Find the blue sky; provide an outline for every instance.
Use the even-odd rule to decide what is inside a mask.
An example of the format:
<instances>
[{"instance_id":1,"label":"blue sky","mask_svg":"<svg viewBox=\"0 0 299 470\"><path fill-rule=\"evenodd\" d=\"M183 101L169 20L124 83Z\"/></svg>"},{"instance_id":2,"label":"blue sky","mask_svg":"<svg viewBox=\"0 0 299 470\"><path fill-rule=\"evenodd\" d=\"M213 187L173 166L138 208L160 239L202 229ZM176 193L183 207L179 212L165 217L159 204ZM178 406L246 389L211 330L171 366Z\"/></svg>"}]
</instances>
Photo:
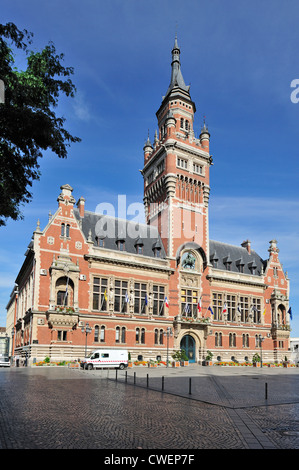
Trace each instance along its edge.
<instances>
[{"instance_id":1,"label":"blue sky","mask_svg":"<svg viewBox=\"0 0 299 470\"><path fill-rule=\"evenodd\" d=\"M298 195L299 155L299 103L291 102L291 82L299 77L299 60L298 55L299 33L298 25L299 5L297 0L280 1L272 0L212 0L208 2L199 0L121 0L71 0L44 2L37 0L1 0L1 23L12 21L20 28L34 32L33 49L39 50L50 41L54 41L57 51L65 53L65 65L74 67L73 80L77 88L76 99L62 99L56 113L65 116L67 130L83 139L81 143L72 145L65 161L47 152L41 162L41 180L33 184L33 201L23 209L24 221L10 222L0 230L0 325L5 326L5 307L38 219L42 228L46 225L49 211L55 212L61 184L69 183L74 189L74 198L85 196L87 210L94 211L99 203L108 202L116 205L118 195L126 195L127 204L143 201L143 182L139 170L143 164L143 148L148 132L152 141L157 125L155 114L169 85L171 66L171 52L176 31L181 52L182 73L197 107L194 129L198 136L205 115L211 135L210 147L214 162L211 172L210 215L210 238L238 245L248 238L261 257L267 258L270 239L277 238L281 261L291 280L290 303L293 311L292 336L299 337L299 199ZM17 63L22 66L23 56L17 55Z\"/></svg>"}]
</instances>

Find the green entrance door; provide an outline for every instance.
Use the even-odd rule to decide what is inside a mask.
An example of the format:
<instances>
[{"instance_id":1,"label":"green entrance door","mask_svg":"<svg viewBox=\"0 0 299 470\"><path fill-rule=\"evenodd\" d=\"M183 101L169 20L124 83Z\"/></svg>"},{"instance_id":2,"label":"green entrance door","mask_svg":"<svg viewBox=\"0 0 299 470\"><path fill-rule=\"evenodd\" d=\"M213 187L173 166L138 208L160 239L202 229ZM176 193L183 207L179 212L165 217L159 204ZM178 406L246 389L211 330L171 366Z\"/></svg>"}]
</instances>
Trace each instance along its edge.
<instances>
[{"instance_id":1,"label":"green entrance door","mask_svg":"<svg viewBox=\"0 0 299 470\"><path fill-rule=\"evenodd\" d=\"M195 362L196 359L195 354L195 341L193 337L189 335L185 335L182 339L180 345L180 349L184 349L190 363Z\"/></svg>"}]
</instances>

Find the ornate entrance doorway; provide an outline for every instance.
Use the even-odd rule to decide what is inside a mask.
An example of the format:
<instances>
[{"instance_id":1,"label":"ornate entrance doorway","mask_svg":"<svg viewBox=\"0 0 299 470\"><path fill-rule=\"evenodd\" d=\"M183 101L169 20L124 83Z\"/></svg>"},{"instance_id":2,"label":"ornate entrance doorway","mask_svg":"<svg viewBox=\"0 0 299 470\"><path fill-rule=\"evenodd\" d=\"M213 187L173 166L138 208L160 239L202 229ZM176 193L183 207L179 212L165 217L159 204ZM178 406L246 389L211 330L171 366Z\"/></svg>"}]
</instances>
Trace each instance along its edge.
<instances>
[{"instance_id":1,"label":"ornate entrance doorway","mask_svg":"<svg viewBox=\"0 0 299 470\"><path fill-rule=\"evenodd\" d=\"M195 342L194 338L190 335L186 334L182 339L180 343L180 349L184 349L190 363L194 363L196 361L195 352Z\"/></svg>"}]
</instances>

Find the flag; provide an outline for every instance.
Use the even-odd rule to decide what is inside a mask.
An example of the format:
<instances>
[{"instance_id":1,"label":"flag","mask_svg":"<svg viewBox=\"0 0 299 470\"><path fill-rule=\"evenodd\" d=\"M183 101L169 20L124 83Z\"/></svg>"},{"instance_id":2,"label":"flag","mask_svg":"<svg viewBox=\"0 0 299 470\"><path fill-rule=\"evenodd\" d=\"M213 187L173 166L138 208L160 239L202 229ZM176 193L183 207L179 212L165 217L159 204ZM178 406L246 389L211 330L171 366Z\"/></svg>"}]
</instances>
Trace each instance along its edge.
<instances>
[{"instance_id":1,"label":"flag","mask_svg":"<svg viewBox=\"0 0 299 470\"><path fill-rule=\"evenodd\" d=\"M214 313L210 305L208 308L208 309L211 313L211 315L214 315Z\"/></svg>"},{"instance_id":2,"label":"flag","mask_svg":"<svg viewBox=\"0 0 299 470\"><path fill-rule=\"evenodd\" d=\"M104 298L106 302L107 300L107 295L106 288L104 292Z\"/></svg>"},{"instance_id":3,"label":"flag","mask_svg":"<svg viewBox=\"0 0 299 470\"><path fill-rule=\"evenodd\" d=\"M199 299L199 301L197 305L198 313L202 312L201 311L201 299Z\"/></svg>"},{"instance_id":4,"label":"flag","mask_svg":"<svg viewBox=\"0 0 299 470\"><path fill-rule=\"evenodd\" d=\"M148 302L147 298L147 295L145 295L145 301L144 299L145 304L146 306Z\"/></svg>"},{"instance_id":5,"label":"flag","mask_svg":"<svg viewBox=\"0 0 299 470\"><path fill-rule=\"evenodd\" d=\"M63 303L64 307L67 303L68 289L69 277L67 277L66 288L64 298Z\"/></svg>"},{"instance_id":6,"label":"flag","mask_svg":"<svg viewBox=\"0 0 299 470\"><path fill-rule=\"evenodd\" d=\"M292 319L292 313L291 306L288 311L288 313L290 317L291 321Z\"/></svg>"},{"instance_id":7,"label":"flag","mask_svg":"<svg viewBox=\"0 0 299 470\"><path fill-rule=\"evenodd\" d=\"M165 297L164 302L166 307L169 308L169 305L167 297Z\"/></svg>"},{"instance_id":8,"label":"flag","mask_svg":"<svg viewBox=\"0 0 299 470\"><path fill-rule=\"evenodd\" d=\"M256 306L252 305L251 310L253 312L258 312L258 308L257 310Z\"/></svg>"},{"instance_id":9,"label":"flag","mask_svg":"<svg viewBox=\"0 0 299 470\"><path fill-rule=\"evenodd\" d=\"M227 311L227 305L228 304L224 303L224 307L223 308L222 313L226 313Z\"/></svg>"},{"instance_id":10,"label":"flag","mask_svg":"<svg viewBox=\"0 0 299 470\"><path fill-rule=\"evenodd\" d=\"M190 313L190 308L188 303L186 303L184 311L186 312L184 313L188 313L186 314Z\"/></svg>"},{"instance_id":11,"label":"flag","mask_svg":"<svg viewBox=\"0 0 299 470\"><path fill-rule=\"evenodd\" d=\"M125 296L125 300L128 304L129 300L129 297L127 291L126 292Z\"/></svg>"},{"instance_id":12,"label":"flag","mask_svg":"<svg viewBox=\"0 0 299 470\"><path fill-rule=\"evenodd\" d=\"M240 305L238 303L238 306L237 311L241 314L242 313Z\"/></svg>"},{"instance_id":13,"label":"flag","mask_svg":"<svg viewBox=\"0 0 299 470\"><path fill-rule=\"evenodd\" d=\"M266 306L263 312L263 315L265 315L266 311Z\"/></svg>"}]
</instances>

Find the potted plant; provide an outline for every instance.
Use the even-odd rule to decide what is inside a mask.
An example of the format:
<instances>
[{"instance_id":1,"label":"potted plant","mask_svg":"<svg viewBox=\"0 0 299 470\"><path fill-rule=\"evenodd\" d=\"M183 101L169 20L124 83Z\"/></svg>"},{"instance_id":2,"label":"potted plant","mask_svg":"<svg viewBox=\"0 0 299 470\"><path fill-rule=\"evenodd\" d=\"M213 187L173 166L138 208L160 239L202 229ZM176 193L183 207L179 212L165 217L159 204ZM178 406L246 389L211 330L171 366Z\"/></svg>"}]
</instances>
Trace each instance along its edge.
<instances>
[{"instance_id":1,"label":"potted plant","mask_svg":"<svg viewBox=\"0 0 299 470\"><path fill-rule=\"evenodd\" d=\"M181 353L180 365L184 367L189 365L189 361L184 349L183 350L182 348Z\"/></svg>"},{"instance_id":2,"label":"potted plant","mask_svg":"<svg viewBox=\"0 0 299 470\"><path fill-rule=\"evenodd\" d=\"M132 353L128 352L128 367L132 367L133 365L131 359L131 354Z\"/></svg>"},{"instance_id":3,"label":"potted plant","mask_svg":"<svg viewBox=\"0 0 299 470\"><path fill-rule=\"evenodd\" d=\"M261 359L258 353L255 353L252 359L253 366L256 367L260 367L261 363Z\"/></svg>"},{"instance_id":4,"label":"potted plant","mask_svg":"<svg viewBox=\"0 0 299 470\"><path fill-rule=\"evenodd\" d=\"M173 361L172 363L172 367L180 367L181 355L181 351L179 350L177 351L175 351L172 355Z\"/></svg>"},{"instance_id":5,"label":"potted plant","mask_svg":"<svg viewBox=\"0 0 299 470\"><path fill-rule=\"evenodd\" d=\"M205 366L209 366L213 364L212 361L213 354L212 352L208 350L204 361L203 360L203 365Z\"/></svg>"}]
</instances>

